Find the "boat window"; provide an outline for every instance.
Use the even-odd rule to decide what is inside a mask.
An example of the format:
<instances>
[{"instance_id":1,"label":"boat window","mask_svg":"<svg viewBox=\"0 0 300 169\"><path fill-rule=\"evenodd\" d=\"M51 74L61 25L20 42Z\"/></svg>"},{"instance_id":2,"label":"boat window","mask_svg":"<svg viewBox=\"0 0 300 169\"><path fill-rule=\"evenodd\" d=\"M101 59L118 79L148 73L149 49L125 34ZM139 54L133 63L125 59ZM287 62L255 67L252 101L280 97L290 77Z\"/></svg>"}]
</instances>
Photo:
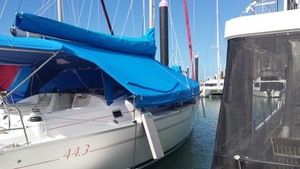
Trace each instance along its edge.
<instances>
[{"instance_id":1,"label":"boat window","mask_svg":"<svg viewBox=\"0 0 300 169\"><path fill-rule=\"evenodd\" d=\"M123 115L121 111L122 110L113 110L113 112L112 112L114 117L117 118L118 117L122 117Z\"/></svg>"},{"instance_id":2,"label":"boat window","mask_svg":"<svg viewBox=\"0 0 300 169\"><path fill-rule=\"evenodd\" d=\"M284 89L284 83L282 82L270 81L272 82L261 83L261 90L264 91L271 90L276 91L280 91Z\"/></svg>"},{"instance_id":3,"label":"boat window","mask_svg":"<svg viewBox=\"0 0 300 169\"><path fill-rule=\"evenodd\" d=\"M209 84L205 84L205 86L210 86L208 87L217 86L217 84L215 83L211 84L213 83L207 83Z\"/></svg>"},{"instance_id":4,"label":"boat window","mask_svg":"<svg viewBox=\"0 0 300 169\"><path fill-rule=\"evenodd\" d=\"M218 125L213 166L212 168L235 168L234 164L233 155L240 155L244 160L247 156L247 168L277 168L271 164L286 163L299 167L300 161L300 33L283 33L285 34L262 35L232 39L228 41L228 52L226 70L227 71L224 86L225 95L223 96ZM277 147L283 148L281 150ZM287 151L281 151L283 149Z\"/></svg>"}]
</instances>

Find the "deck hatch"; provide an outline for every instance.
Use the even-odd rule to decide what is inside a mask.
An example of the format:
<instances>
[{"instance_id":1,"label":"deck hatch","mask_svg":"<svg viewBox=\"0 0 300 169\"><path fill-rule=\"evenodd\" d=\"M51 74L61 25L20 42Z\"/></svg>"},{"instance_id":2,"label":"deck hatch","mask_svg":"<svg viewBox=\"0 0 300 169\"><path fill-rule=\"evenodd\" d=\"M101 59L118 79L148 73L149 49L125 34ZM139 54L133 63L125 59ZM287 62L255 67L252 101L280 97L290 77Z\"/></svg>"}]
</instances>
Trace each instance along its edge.
<instances>
[{"instance_id":1,"label":"deck hatch","mask_svg":"<svg viewBox=\"0 0 300 169\"><path fill-rule=\"evenodd\" d=\"M121 111L122 110L113 110L113 112L112 112L114 117L117 118L118 117L122 117L123 115Z\"/></svg>"}]
</instances>

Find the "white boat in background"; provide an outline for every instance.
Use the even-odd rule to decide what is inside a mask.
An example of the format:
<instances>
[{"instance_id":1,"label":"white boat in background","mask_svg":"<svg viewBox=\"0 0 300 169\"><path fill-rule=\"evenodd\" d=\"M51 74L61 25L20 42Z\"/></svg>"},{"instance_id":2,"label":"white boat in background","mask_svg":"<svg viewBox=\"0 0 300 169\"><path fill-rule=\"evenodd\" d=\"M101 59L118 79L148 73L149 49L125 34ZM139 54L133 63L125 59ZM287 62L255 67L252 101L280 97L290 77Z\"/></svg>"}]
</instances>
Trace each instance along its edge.
<instances>
[{"instance_id":1,"label":"white boat in background","mask_svg":"<svg viewBox=\"0 0 300 169\"><path fill-rule=\"evenodd\" d=\"M115 36L89 31L56 21L26 13L17 13L15 25L17 29L34 34L41 38L32 38L0 36L0 64L17 65L21 66L7 93L1 93L0 126L0 169L51 169L56 168L91 169L107 168L111 169L134 168L146 166L176 149L187 139L192 131L198 102L199 88L198 83L172 70L153 59L156 51L154 36L154 29L149 29L145 36L138 38L134 38ZM21 100L16 103L12 103L16 95Z\"/></svg>"},{"instance_id":2,"label":"white boat in background","mask_svg":"<svg viewBox=\"0 0 300 169\"><path fill-rule=\"evenodd\" d=\"M285 87L286 80L282 79L277 78L279 77L274 77L270 76L272 77L259 77L254 81L253 86L253 94L254 96L267 97L275 98L280 96L281 91L283 91Z\"/></svg>"},{"instance_id":3,"label":"white boat in background","mask_svg":"<svg viewBox=\"0 0 300 169\"><path fill-rule=\"evenodd\" d=\"M210 79L210 77L208 80L204 81L201 89L201 96L206 97L207 97L210 95L221 95L223 94L223 90L224 78L222 75L223 73L220 72L220 62L219 37L219 27L218 25L219 23L218 19L219 21L218 12L219 14L218 5L218 0L216 0L216 39L217 45L216 43L217 53L217 71L216 75L214 79Z\"/></svg>"},{"instance_id":4,"label":"white boat in background","mask_svg":"<svg viewBox=\"0 0 300 169\"><path fill-rule=\"evenodd\" d=\"M200 96L207 97L211 95L222 95L223 93L223 91L224 79L218 79L220 80L214 79L209 79L205 81L204 81L201 87L202 91Z\"/></svg>"}]
</instances>

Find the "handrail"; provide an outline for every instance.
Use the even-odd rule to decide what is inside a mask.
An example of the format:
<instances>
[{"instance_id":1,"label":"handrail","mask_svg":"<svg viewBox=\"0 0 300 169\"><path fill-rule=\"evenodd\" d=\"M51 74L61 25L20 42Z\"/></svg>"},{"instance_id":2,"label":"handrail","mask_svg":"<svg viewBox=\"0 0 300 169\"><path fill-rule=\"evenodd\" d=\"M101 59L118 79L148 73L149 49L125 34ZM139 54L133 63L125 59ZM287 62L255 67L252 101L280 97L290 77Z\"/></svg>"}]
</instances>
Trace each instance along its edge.
<instances>
[{"instance_id":1,"label":"handrail","mask_svg":"<svg viewBox=\"0 0 300 169\"><path fill-rule=\"evenodd\" d=\"M278 111L279 111L280 108L281 110L282 105L285 104L285 93L286 89L283 89L280 93L280 95L278 99L277 104L271 106L261 114L253 120L251 121L253 121L255 130L256 130L262 125L266 123L268 117L273 115ZM261 121L260 123L258 122Z\"/></svg>"},{"instance_id":2,"label":"handrail","mask_svg":"<svg viewBox=\"0 0 300 169\"><path fill-rule=\"evenodd\" d=\"M266 13L274 12L278 12L278 0L253 0L246 8L241 14L241 16L248 13L250 11L255 15L261 13L261 14ZM265 11L264 7L267 7L267 11ZM260 7L258 11L256 8Z\"/></svg>"},{"instance_id":3,"label":"handrail","mask_svg":"<svg viewBox=\"0 0 300 169\"><path fill-rule=\"evenodd\" d=\"M5 111L7 112L8 116L8 130L11 130L11 126L10 113L9 109L11 109L11 108L16 110L19 114L21 123L22 123L22 126L24 134L26 141L27 146L29 143L28 136L26 131L26 127L24 123L22 114L20 110L15 106L8 106L9 104L7 100L6 95L3 95L3 92L0 96L1 96L0 98L2 101L2 103L1 102L0 104L3 104L4 108L5 106Z\"/></svg>"},{"instance_id":4,"label":"handrail","mask_svg":"<svg viewBox=\"0 0 300 169\"><path fill-rule=\"evenodd\" d=\"M25 126L21 112L17 107L13 106L9 107L12 108L16 110L17 110L18 114L19 112L20 117L20 121L21 121L24 134L26 140L26 144L29 145L29 142L26 130L26 126Z\"/></svg>"}]
</instances>

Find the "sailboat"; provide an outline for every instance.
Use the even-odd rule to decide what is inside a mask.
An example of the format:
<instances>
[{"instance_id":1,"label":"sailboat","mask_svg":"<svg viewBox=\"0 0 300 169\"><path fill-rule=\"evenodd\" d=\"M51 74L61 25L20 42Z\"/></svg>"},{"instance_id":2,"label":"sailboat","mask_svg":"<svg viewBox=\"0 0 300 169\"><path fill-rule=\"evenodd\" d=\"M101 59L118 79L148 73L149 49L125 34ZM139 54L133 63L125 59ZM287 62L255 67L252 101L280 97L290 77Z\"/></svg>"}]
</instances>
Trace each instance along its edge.
<instances>
[{"instance_id":1,"label":"sailboat","mask_svg":"<svg viewBox=\"0 0 300 169\"><path fill-rule=\"evenodd\" d=\"M0 126L0 168L38 169L69 168L75 169L90 168L137 168L146 166L165 156L183 144L192 132L199 93L199 87L198 83L178 73L156 61L154 57L156 51L153 28L149 29L144 37L136 38L115 36L87 30L53 20L27 13L16 13L15 28L36 35L32 37L18 37L0 36L0 63L20 66L10 90L1 93ZM20 101L8 101L16 95L22 96Z\"/></svg>"},{"instance_id":2,"label":"sailboat","mask_svg":"<svg viewBox=\"0 0 300 169\"><path fill-rule=\"evenodd\" d=\"M235 169L293 169L300 168L300 75L299 53L300 49L300 24L298 20L300 16L299 1L290 0L284 1L283 11L278 11L278 1L274 0L264 0L260 1L256 0L251 2L241 14L248 15L232 19L226 22L225 31L225 37L228 41L228 45L226 75L222 100L222 104L220 108L214 151L214 157L211 169L226 169L230 168ZM269 77L277 78L277 82L282 79L280 84L270 84L264 88L278 91L278 97L256 97L253 91L254 87L253 82L263 76L260 70L268 70ZM261 79L261 81L267 81L267 79Z\"/></svg>"},{"instance_id":3,"label":"sailboat","mask_svg":"<svg viewBox=\"0 0 300 169\"><path fill-rule=\"evenodd\" d=\"M204 97L206 97L210 95L222 95L223 91L224 77L221 76L220 69L220 59L219 42L219 32L218 11L218 0L216 0L216 38L217 46L216 44L217 52L217 72L215 78L211 79L211 78L208 79L203 82L202 87L201 95Z\"/></svg>"}]
</instances>

